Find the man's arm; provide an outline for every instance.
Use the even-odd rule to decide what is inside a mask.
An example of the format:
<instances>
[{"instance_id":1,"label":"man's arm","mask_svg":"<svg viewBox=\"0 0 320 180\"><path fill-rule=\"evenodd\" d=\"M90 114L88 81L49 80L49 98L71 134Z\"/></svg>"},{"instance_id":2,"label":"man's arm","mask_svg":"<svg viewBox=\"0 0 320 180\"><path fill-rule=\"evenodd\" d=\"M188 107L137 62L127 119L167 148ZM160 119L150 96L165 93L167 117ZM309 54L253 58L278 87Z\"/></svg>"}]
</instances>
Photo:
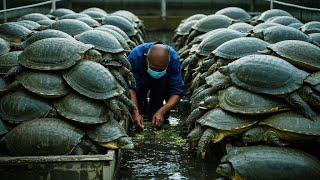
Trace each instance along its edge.
<instances>
[{"instance_id":1,"label":"man's arm","mask_svg":"<svg viewBox=\"0 0 320 180\"><path fill-rule=\"evenodd\" d=\"M169 111L180 101L181 97L178 95L172 95L169 99L164 106L163 106L154 114L153 118L152 123L154 127L159 127L163 124L164 120L164 114Z\"/></svg>"},{"instance_id":2,"label":"man's arm","mask_svg":"<svg viewBox=\"0 0 320 180\"><path fill-rule=\"evenodd\" d=\"M138 107L136 92L134 90L130 89L131 100L134 106L134 113L133 111L134 120L136 124L139 127L137 128L143 129L144 127L144 123L143 118L139 112Z\"/></svg>"}]
</instances>

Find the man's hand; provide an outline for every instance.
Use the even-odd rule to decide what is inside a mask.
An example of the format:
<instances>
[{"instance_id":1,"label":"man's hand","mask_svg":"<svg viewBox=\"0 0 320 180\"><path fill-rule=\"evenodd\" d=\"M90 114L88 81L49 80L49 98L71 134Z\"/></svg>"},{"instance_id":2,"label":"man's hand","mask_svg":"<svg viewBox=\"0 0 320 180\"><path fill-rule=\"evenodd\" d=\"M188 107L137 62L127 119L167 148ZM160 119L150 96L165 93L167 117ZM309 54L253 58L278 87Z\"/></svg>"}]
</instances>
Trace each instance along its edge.
<instances>
[{"instance_id":1,"label":"man's hand","mask_svg":"<svg viewBox=\"0 0 320 180\"><path fill-rule=\"evenodd\" d=\"M164 121L164 114L165 114L160 108L153 116L152 121L152 125L154 128L161 127Z\"/></svg>"},{"instance_id":2,"label":"man's hand","mask_svg":"<svg viewBox=\"0 0 320 180\"><path fill-rule=\"evenodd\" d=\"M139 113L135 113L134 116L134 120L137 127L138 128L143 130L144 128L144 122L143 118Z\"/></svg>"}]
</instances>

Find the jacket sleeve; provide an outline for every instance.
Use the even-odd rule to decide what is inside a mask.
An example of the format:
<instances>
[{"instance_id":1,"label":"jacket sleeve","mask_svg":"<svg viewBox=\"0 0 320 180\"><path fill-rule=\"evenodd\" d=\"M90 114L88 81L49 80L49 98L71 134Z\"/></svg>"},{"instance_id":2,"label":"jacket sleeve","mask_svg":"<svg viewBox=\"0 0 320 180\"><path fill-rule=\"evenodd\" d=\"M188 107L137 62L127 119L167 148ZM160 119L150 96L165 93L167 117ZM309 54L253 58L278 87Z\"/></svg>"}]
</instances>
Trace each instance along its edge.
<instances>
[{"instance_id":1,"label":"jacket sleeve","mask_svg":"<svg viewBox=\"0 0 320 180\"><path fill-rule=\"evenodd\" d=\"M138 76L140 76L139 61L140 59L139 50L138 48L134 48L130 53L128 56L128 58L132 68L132 72L134 77L136 81L136 87L130 86L129 85L129 89L136 90L140 83L141 78Z\"/></svg>"},{"instance_id":2,"label":"jacket sleeve","mask_svg":"<svg viewBox=\"0 0 320 180\"><path fill-rule=\"evenodd\" d=\"M173 57L172 62L171 70L169 76L169 94L170 96L175 95L183 96L185 90L184 83L182 75L180 62L179 57L176 53Z\"/></svg>"}]
</instances>

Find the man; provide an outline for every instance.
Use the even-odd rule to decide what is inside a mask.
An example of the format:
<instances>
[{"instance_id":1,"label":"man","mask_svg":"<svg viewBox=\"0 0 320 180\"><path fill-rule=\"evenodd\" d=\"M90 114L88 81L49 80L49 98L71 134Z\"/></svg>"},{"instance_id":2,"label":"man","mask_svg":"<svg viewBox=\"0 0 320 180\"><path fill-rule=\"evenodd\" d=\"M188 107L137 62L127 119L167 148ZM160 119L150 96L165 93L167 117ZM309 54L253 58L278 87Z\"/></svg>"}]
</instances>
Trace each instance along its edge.
<instances>
[{"instance_id":1,"label":"man","mask_svg":"<svg viewBox=\"0 0 320 180\"><path fill-rule=\"evenodd\" d=\"M128 58L131 64L133 73L136 81L136 87L130 87L131 99L133 103L136 107L133 116L137 128L142 129L144 128L144 122L142 114L147 114L148 118L152 123L153 127L158 128L163 125L164 121L168 122L167 119L170 111L179 101L184 92L184 84L181 73L179 57L176 51L172 48L159 42L153 43L145 43L138 46L131 51ZM149 90L150 103L147 106L147 96ZM165 99L166 104L163 103Z\"/></svg>"}]
</instances>

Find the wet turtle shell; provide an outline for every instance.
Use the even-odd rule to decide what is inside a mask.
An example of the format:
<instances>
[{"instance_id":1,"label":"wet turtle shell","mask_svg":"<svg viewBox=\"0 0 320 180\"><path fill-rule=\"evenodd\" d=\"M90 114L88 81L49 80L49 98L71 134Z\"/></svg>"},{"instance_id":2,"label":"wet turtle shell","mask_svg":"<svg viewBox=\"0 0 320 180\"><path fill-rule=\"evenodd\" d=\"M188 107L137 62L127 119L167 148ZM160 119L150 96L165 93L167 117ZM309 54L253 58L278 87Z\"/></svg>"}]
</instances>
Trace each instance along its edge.
<instances>
[{"instance_id":1,"label":"wet turtle shell","mask_svg":"<svg viewBox=\"0 0 320 180\"><path fill-rule=\"evenodd\" d=\"M320 33L320 22L318 21L313 21L309 22L305 24L301 27L301 31L308 34L313 33Z\"/></svg>"},{"instance_id":2,"label":"wet turtle shell","mask_svg":"<svg viewBox=\"0 0 320 180\"><path fill-rule=\"evenodd\" d=\"M232 24L233 20L230 18L224 15L210 15L200 20L194 25L193 25L192 29L194 29L200 32L204 32L202 33L208 32L211 30L217 29L220 28L226 28L230 25Z\"/></svg>"},{"instance_id":3,"label":"wet turtle shell","mask_svg":"<svg viewBox=\"0 0 320 180\"><path fill-rule=\"evenodd\" d=\"M266 42L257 38L249 37L240 37L242 38L237 38L226 42L222 44L213 51L212 52L213 55L224 59L232 60L240 58L248 55L255 54L259 51L267 49L266 48L270 44Z\"/></svg>"},{"instance_id":4,"label":"wet turtle shell","mask_svg":"<svg viewBox=\"0 0 320 180\"><path fill-rule=\"evenodd\" d=\"M109 111L107 109L105 104L101 101L99 101L92 99L79 95L72 93L71 93L66 96L54 102L54 106L57 110L60 115L68 119L79 123L86 124L96 124L103 123L108 121L108 115Z\"/></svg>"},{"instance_id":5,"label":"wet turtle shell","mask_svg":"<svg viewBox=\"0 0 320 180\"><path fill-rule=\"evenodd\" d=\"M192 20L187 22L186 22L182 25L181 26L177 32L176 32L177 34L182 36L184 35L188 35L191 29L192 29L192 25L193 26L200 20Z\"/></svg>"},{"instance_id":6,"label":"wet turtle shell","mask_svg":"<svg viewBox=\"0 0 320 180\"><path fill-rule=\"evenodd\" d=\"M229 41L233 39L239 38L244 36L244 34L234 30L224 29L218 29L220 30L215 30L214 29L215 33L211 33L210 36L207 37L203 39L203 40L199 45L197 50L195 51L200 55L205 56L209 56L211 52L225 42Z\"/></svg>"},{"instance_id":7,"label":"wet turtle shell","mask_svg":"<svg viewBox=\"0 0 320 180\"><path fill-rule=\"evenodd\" d=\"M56 17L61 17L68 14L74 14L75 12L73 10L64 8L59 8L54 10L51 12L51 16L52 15Z\"/></svg>"},{"instance_id":8,"label":"wet turtle shell","mask_svg":"<svg viewBox=\"0 0 320 180\"><path fill-rule=\"evenodd\" d=\"M1 38L0 39L0 56L6 54L10 51L10 44L5 40Z\"/></svg>"},{"instance_id":9,"label":"wet turtle shell","mask_svg":"<svg viewBox=\"0 0 320 180\"><path fill-rule=\"evenodd\" d=\"M293 17L289 16L277 16L279 17L274 17L268 20L267 22L276 23L287 26L293 23L302 23L299 20Z\"/></svg>"},{"instance_id":10,"label":"wet turtle shell","mask_svg":"<svg viewBox=\"0 0 320 180\"><path fill-rule=\"evenodd\" d=\"M280 16L291 16L291 17L293 16L289 13L283 10L279 9L270 9L272 10L268 10L264 12L259 16L258 21L263 21L263 22L268 20L269 19L273 17Z\"/></svg>"},{"instance_id":11,"label":"wet turtle shell","mask_svg":"<svg viewBox=\"0 0 320 180\"><path fill-rule=\"evenodd\" d=\"M118 27L122 30L129 36L135 36L138 32L130 22L126 19L122 17L114 15L106 15L102 20L102 24L104 24L113 25Z\"/></svg>"},{"instance_id":12,"label":"wet turtle shell","mask_svg":"<svg viewBox=\"0 0 320 180\"><path fill-rule=\"evenodd\" d=\"M17 79L22 86L29 91L43 97L50 98L54 98L61 97L65 95L69 92L68 86L64 81L64 80L60 74L53 73L45 71L25 71L27 72L23 72L17 76Z\"/></svg>"},{"instance_id":13,"label":"wet turtle shell","mask_svg":"<svg viewBox=\"0 0 320 180\"><path fill-rule=\"evenodd\" d=\"M20 16L20 20L28 20L36 22L42 20L46 20L50 19L50 18L43 14L39 13L29 13L31 14L27 14L21 17Z\"/></svg>"},{"instance_id":14,"label":"wet turtle shell","mask_svg":"<svg viewBox=\"0 0 320 180\"><path fill-rule=\"evenodd\" d=\"M123 51L125 51L124 50L118 40L112 34L105 31L97 30L89 30L91 31L87 31L76 36L74 37L79 41L87 44L91 44L94 45L95 49L97 49L104 52L113 53L119 53Z\"/></svg>"},{"instance_id":15,"label":"wet turtle shell","mask_svg":"<svg viewBox=\"0 0 320 180\"><path fill-rule=\"evenodd\" d=\"M25 48L31 44L37 41L48 38L62 38L73 39L73 37L66 33L58 30L51 29L47 29L47 30L40 31L36 33L35 33L31 36L25 41L23 43L24 48Z\"/></svg>"},{"instance_id":16,"label":"wet turtle shell","mask_svg":"<svg viewBox=\"0 0 320 180\"><path fill-rule=\"evenodd\" d=\"M71 13L73 14L68 14L60 17L59 20L66 19L75 19L83 17L91 18L89 15L81 13Z\"/></svg>"},{"instance_id":17,"label":"wet turtle shell","mask_svg":"<svg viewBox=\"0 0 320 180\"><path fill-rule=\"evenodd\" d=\"M248 114L264 114L277 112L289 109L287 105L277 99L268 96L256 94L250 92L239 88L234 86L233 86L221 91L219 91L219 104L222 109L235 113Z\"/></svg>"},{"instance_id":18,"label":"wet turtle shell","mask_svg":"<svg viewBox=\"0 0 320 180\"><path fill-rule=\"evenodd\" d=\"M27 47L19 56L19 63L28 68L40 70L59 70L68 68L74 65L75 63L83 58L84 53L93 47L92 45L84 44L78 41L62 38L49 38L47 39L43 39L36 42Z\"/></svg>"},{"instance_id":19,"label":"wet turtle shell","mask_svg":"<svg viewBox=\"0 0 320 180\"><path fill-rule=\"evenodd\" d=\"M265 29L266 29L270 27L276 26L280 26L282 25L275 23L266 22L259 24L253 27L252 31L250 32L254 34L262 31Z\"/></svg>"},{"instance_id":20,"label":"wet turtle shell","mask_svg":"<svg viewBox=\"0 0 320 180\"><path fill-rule=\"evenodd\" d=\"M309 42L310 40L311 39L307 35L300 31L294 28L286 26L274 26L263 30L261 33L253 35L256 37L262 37L262 39L270 43L275 43L286 40L299 40Z\"/></svg>"},{"instance_id":21,"label":"wet turtle shell","mask_svg":"<svg viewBox=\"0 0 320 180\"><path fill-rule=\"evenodd\" d=\"M39 28L40 26L40 24L36 22L28 20L23 20L19 21L15 22L15 23L23 26L30 30L35 30Z\"/></svg>"},{"instance_id":22,"label":"wet turtle shell","mask_svg":"<svg viewBox=\"0 0 320 180\"><path fill-rule=\"evenodd\" d=\"M118 83L110 72L105 67L98 63L90 61L85 60L80 62L76 65L64 73L63 77L72 88L81 94L94 99L107 99L118 95L122 93L123 89L119 87Z\"/></svg>"},{"instance_id":23,"label":"wet turtle shell","mask_svg":"<svg viewBox=\"0 0 320 180\"><path fill-rule=\"evenodd\" d=\"M96 28L96 30L99 30L107 32L113 35L118 41L121 45L124 50L129 51L131 50L129 45L128 44L126 40L121 34L114 30L107 28L102 27L100 28Z\"/></svg>"},{"instance_id":24,"label":"wet turtle shell","mask_svg":"<svg viewBox=\"0 0 320 180\"><path fill-rule=\"evenodd\" d=\"M229 26L228 29L230 29L238 31L243 33L247 33L253 30L254 26L251 25L247 23L241 22L237 23L236 23Z\"/></svg>"},{"instance_id":25,"label":"wet turtle shell","mask_svg":"<svg viewBox=\"0 0 320 180\"><path fill-rule=\"evenodd\" d=\"M274 56L266 55L250 55L237 60L219 69L219 71L225 74L229 74L232 80L236 85L257 93L261 93L274 95L278 95L290 93L298 89L302 86L304 80L308 75L308 73L297 68L292 65L284 60L281 59Z\"/></svg>"},{"instance_id":26,"label":"wet turtle shell","mask_svg":"<svg viewBox=\"0 0 320 180\"><path fill-rule=\"evenodd\" d=\"M23 52L21 51L13 51L2 55L1 57L0 55L0 73L1 75L5 75L12 67L20 65L18 63L18 56Z\"/></svg>"},{"instance_id":27,"label":"wet turtle shell","mask_svg":"<svg viewBox=\"0 0 320 180\"><path fill-rule=\"evenodd\" d=\"M14 23L5 23L0 25L0 36L3 38L12 42L20 42L25 39L32 33L32 31L28 29L21 25Z\"/></svg>"},{"instance_id":28,"label":"wet turtle shell","mask_svg":"<svg viewBox=\"0 0 320 180\"><path fill-rule=\"evenodd\" d=\"M96 27L100 26L100 23L97 21L91 18L85 17L81 17L76 19L79 20L85 23L89 26L92 27Z\"/></svg>"},{"instance_id":29,"label":"wet turtle shell","mask_svg":"<svg viewBox=\"0 0 320 180\"><path fill-rule=\"evenodd\" d=\"M268 50L269 49L277 55L299 68L305 70L312 71L316 71L320 70L320 49L319 47L307 42L295 40L285 40L268 46Z\"/></svg>"},{"instance_id":30,"label":"wet turtle shell","mask_svg":"<svg viewBox=\"0 0 320 180\"><path fill-rule=\"evenodd\" d=\"M63 19L55 22L50 26L50 29L54 29L59 30L68 34L72 36L79 34L92 29L92 28L85 23L81 21L74 19Z\"/></svg>"},{"instance_id":31,"label":"wet turtle shell","mask_svg":"<svg viewBox=\"0 0 320 180\"><path fill-rule=\"evenodd\" d=\"M45 99L40 98L32 95L23 91L18 91L10 93L9 93L5 95L1 98L0 105L0 114L3 119L4 120L11 123L15 123L15 124L31 120L37 118L45 117L49 112L52 108Z\"/></svg>"},{"instance_id":32,"label":"wet turtle shell","mask_svg":"<svg viewBox=\"0 0 320 180\"><path fill-rule=\"evenodd\" d=\"M243 9L238 7L226 7L228 8L224 8L216 12L215 14L220 15L224 15L235 20L243 21L247 21L250 20L251 16Z\"/></svg>"},{"instance_id":33,"label":"wet turtle shell","mask_svg":"<svg viewBox=\"0 0 320 180\"><path fill-rule=\"evenodd\" d=\"M43 118L41 119L36 119L22 124L18 126L6 134L4 138L8 149L11 155L20 156L28 156L51 155L65 155L70 153L73 149L81 140L84 134L81 130L68 123L64 121L59 119L49 118Z\"/></svg>"},{"instance_id":34,"label":"wet turtle shell","mask_svg":"<svg viewBox=\"0 0 320 180\"><path fill-rule=\"evenodd\" d=\"M124 128L116 121L112 119L107 122L91 130L87 131L87 135L94 141L99 143L99 144L103 146L108 143L116 140L122 137L127 137L127 135Z\"/></svg>"},{"instance_id":35,"label":"wet turtle shell","mask_svg":"<svg viewBox=\"0 0 320 180\"><path fill-rule=\"evenodd\" d=\"M229 176L233 179L259 179L263 180L276 179L317 179L320 175L320 162L314 157L302 151L294 150L296 149L274 147L268 146L252 146L248 147L234 148L222 159L222 164L218 165L217 169L217 173L225 176ZM228 174L222 173L225 172L224 167L226 166L233 171Z\"/></svg>"}]
</instances>

